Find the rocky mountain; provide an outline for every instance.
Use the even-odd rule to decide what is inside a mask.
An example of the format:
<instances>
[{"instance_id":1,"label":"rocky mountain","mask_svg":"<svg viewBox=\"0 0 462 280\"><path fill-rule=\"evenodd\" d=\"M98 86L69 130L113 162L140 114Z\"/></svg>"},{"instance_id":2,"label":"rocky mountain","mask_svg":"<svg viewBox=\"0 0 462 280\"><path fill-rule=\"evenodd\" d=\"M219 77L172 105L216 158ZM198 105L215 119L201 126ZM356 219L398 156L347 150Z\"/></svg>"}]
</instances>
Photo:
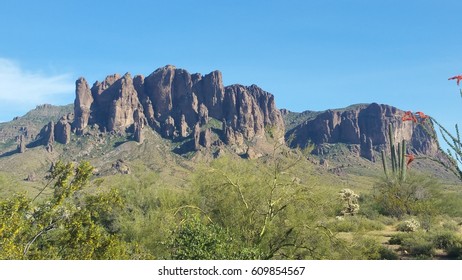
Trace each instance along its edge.
<instances>
[{"instance_id":1,"label":"rocky mountain","mask_svg":"<svg viewBox=\"0 0 462 280\"><path fill-rule=\"evenodd\" d=\"M191 74L182 69L177 69L173 66L166 66L157 70L147 77L137 75L132 79L128 73L121 77L117 75L108 76L102 83L96 82L90 90L83 79L78 79L76 93L74 130L77 134L81 134L87 125L97 125L104 131L121 131L133 126L135 133L147 124L157 131L165 138L187 137L193 135L197 124L201 127L207 124L210 117L223 122L223 139L225 143L233 143L241 139L249 139L255 136L261 136L264 132L264 127L273 126L283 131L284 126L280 112L276 109L273 96L254 85L249 87L238 85L223 87L221 72L216 71L204 76L197 74Z\"/></svg>"},{"instance_id":2,"label":"rocky mountain","mask_svg":"<svg viewBox=\"0 0 462 280\"><path fill-rule=\"evenodd\" d=\"M217 70L206 75L192 74L185 70L169 65L156 70L146 77L139 75L133 77L128 73L122 76L117 74L107 76L103 81L97 81L90 87L85 78L77 79L74 106L62 110L47 104L28 114L37 115L31 118L17 118L10 123L0 124L0 150L3 156L26 152L29 147L44 146L48 152L53 152L57 143L67 145L80 139L90 139L87 145L96 147L117 138L119 142L128 141L144 142L146 132L155 133L173 144L171 150L178 154L185 154L203 149L218 155L224 147L234 147L231 151L246 157L259 157L264 151L258 149L258 145L265 142L265 135L285 135L287 146L304 148L310 146L313 154L323 158L331 152L332 145L347 144L348 153L375 162L379 156L380 150L389 150L388 125L393 124L395 141L407 140L407 153L438 159L448 159L440 150L431 123L402 122L404 111L388 105L370 104L353 105L344 109L328 110L323 112L307 111L298 113L276 109L274 96L255 85L248 86L236 85L224 86L221 73ZM36 125L26 126L33 119L40 119L41 129ZM14 144L14 149L4 152ZM88 156L92 153L89 147Z\"/></svg>"},{"instance_id":3,"label":"rocky mountain","mask_svg":"<svg viewBox=\"0 0 462 280\"><path fill-rule=\"evenodd\" d=\"M333 110L329 110L315 114L310 111L307 118L297 125L292 127L286 134L286 138L290 147L306 147L310 144L316 145L312 153L319 154L326 152L325 148L326 144L341 143L352 145L353 149L362 157L374 161L378 152L389 149L389 141L388 130L389 124L392 124L394 131L394 140L399 141L404 140L408 143L407 148L407 153L432 157L440 157L441 153L437 140L433 137L434 131L430 122L420 123L416 123L409 121L402 121L405 112L392 106L373 103L371 104L361 104L343 109ZM283 116L288 116L289 112L285 112ZM295 116L291 116L293 120Z\"/></svg>"},{"instance_id":4,"label":"rocky mountain","mask_svg":"<svg viewBox=\"0 0 462 280\"><path fill-rule=\"evenodd\" d=\"M44 145L51 151L54 141L64 144L69 143L71 131L77 135L85 135L95 128L103 133L121 134L130 133L137 142L143 142L143 131L147 126L158 132L162 137L173 140L191 139L193 144L185 145L183 152L221 144L243 146L245 142L262 137L268 129L283 135L284 125L281 113L275 106L274 96L255 85L247 86L237 85L223 86L221 71L214 71L204 76L200 74L191 74L185 70L169 65L158 69L146 77L139 75L133 77L128 73L122 76L116 74L107 76L103 82L96 81L91 88L83 77L76 80L76 96L74 104L74 113L61 117L56 123L50 122L39 133L33 145ZM18 144L18 151L24 151L23 144ZM208 123L211 122L220 123L219 127Z\"/></svg>"}]
</instances>

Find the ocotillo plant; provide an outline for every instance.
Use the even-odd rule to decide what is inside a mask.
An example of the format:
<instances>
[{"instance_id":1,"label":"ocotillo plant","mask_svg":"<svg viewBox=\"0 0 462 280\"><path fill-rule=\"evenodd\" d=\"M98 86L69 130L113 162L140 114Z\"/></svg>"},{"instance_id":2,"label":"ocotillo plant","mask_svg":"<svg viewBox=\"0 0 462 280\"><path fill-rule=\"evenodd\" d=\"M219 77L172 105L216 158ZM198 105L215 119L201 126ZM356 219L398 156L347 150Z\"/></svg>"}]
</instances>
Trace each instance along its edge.
<instances>
[{"instance_id":1,"label":"ocotillo plant","mask_svg":"<svg viewBox=\"0 0 462 280\"><path fill-rule=\"evenodd\" d=\"M393 127L391 123L389 125L389 132L388 130L389 135L390 151L391 156L392 178L390 178L387 165L386 155L384 150L381 151L383 168L384 168L384 172L387 179L397 179L402 182L406 180L406 162L405 158L406 152L406 144L404 139L395 147L394 138Z\"/></svg>"}]
</instances>

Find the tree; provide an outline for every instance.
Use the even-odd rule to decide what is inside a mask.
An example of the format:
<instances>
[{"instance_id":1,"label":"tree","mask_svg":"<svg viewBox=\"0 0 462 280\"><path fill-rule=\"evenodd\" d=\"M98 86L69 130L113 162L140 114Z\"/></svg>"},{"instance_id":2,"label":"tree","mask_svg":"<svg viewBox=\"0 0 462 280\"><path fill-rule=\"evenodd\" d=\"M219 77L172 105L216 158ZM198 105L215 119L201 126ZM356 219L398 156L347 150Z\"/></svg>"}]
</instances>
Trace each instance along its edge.
<instances>
[{"instance_id":1,"label":"tree","mask_svg":"<svg viewBox=\"0 0 462 280\"><path fill-rule=\"evenodd\" d=\"M49 182L34 199L27 198L26 194L19 194L0 202L0 259L125 259L136 256L140 252L135 246L130 246L123 241L111 227L114 220L111 216L114 209L122 205L120 197L116 191L91 195L86 194L82 191L89 183L93 168L88 162L82 162L76 167L71 163L56 162L48 175ZM37 198L42 195L46 188L52 188L52 195L37 202Z\"/></svg>"},{"instance_id":2,"label":"tree","mask_svg":"<svg viewBox=\"0 0 462 280\"><path fill-rule=\"evenodd\" d=\"M260 259L260 254L257 248L244 248L235 242L228 232L221 227L208 221L203 221L199 215L195 215L191 216L187 215L186 219L183 220L169 240L168 245L171 251L171 256L173 259L192 260L200 260L243 259Z\"/></svg>"},{"instance_id":3,"label":"tree","mask_svg":"<svg viewBox=\"0 0 462 280\"><path fill-rule=\"evenodd\" d=\"M266 259L282 258L289 259L307 259L340 258L346 254L346 248L325 225L326 213L334 215L334 201L329 201L311 185L315 181L302 182L297 176L298 172L306 173L306 165L303 165L304 158L300 153L287 149L283 146L276 145L272 155L256 160L249 160L245 161L227 158L221 158L212 162L211 167L206 167L198 171L193 181L196 199L195 206L215 224L227 231L232 238L240 243L241 247L258 249L261 254L259 258Z\"/></svg>"}]
</instances>

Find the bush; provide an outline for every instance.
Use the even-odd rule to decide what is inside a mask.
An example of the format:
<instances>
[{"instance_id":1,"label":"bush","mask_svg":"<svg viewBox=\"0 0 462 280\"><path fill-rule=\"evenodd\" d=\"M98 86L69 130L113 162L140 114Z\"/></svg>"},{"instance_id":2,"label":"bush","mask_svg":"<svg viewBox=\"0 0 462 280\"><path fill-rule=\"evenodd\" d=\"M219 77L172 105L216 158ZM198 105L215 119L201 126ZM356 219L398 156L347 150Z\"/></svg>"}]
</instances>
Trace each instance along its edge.
<instances>
[{"instance_id":1,"label":"bush","mask_svg":"<svg viewBox=\"0 0 462 280\"><path fill-rule=\"evenodd\" d=\"M405 236L404 234L398 234L394 235L389 239L388 244L393 245L401 245Z\"/></svg>"},{"instance_id":2,"label":"bush","mask_svg":"<svg viewBox=\"0 0 462 280\"><path fill-rule=\"evenodd\" d=\"M431 178L420 176L410 176L406 181L395 181L385 180L375 186L373 193L373 199L379 212L384 215L400 218L406 215L416 215L423 214L433 216L437 213L436 202L431 191L437 187L437 182Z\"/></svg>"},{"instance_id":3,"label":"bush","mask_svg":"<svg viewBox=\"0 0 462 280\"><path fill-rule=\"evenodd\" d=\"M209 260L232 259L257 259L261 257L258 250L250 248L243 248L242 244L236 245L233 239L226 230L215 224L204 222L197 215L186 219L172 236L168 246L172 251L171 255L173 259L184 260Z\"/></svg>"},{"instance_id":4,"label":"bush","mask_svg":"<svg viewBox=\"0 0 462 280\"><path fill-rule=\"evenodd\" d=\"M447 248L447 257L450 259L454 259L461 260L462 258L462 243L460 242L457 243L452 245Z\"/></svg>"},{"instance_id":5,"label":"bush","mask_svg":"<svg viewBox=\"0 0 462 280\"><path fill-rule=\"evenodd\" d=\"M350 249L352 255L351 258L354 259L379 260L391 260L398 259L398 255L392 250L383 246L377 239L369 237L364 236L360 234L354 234L354 240Z\"/></svg>"},{"instance_id":6,"label":"bush","mask_svg":"<svg viewBox=\"0 0 462 280\"><path fill-rule=\"evenodd\" d=\"M381 261L382 260L398 260L399 258L398 254L396 252L389 248L382 246L379 251Z\"/></svg>"},{"instance_id":7,"label":"bush","mask_svg":"<svg viewBox=\"0 0 462 280\"><path fill-rule=\"evenodd\" d=\"M337 220L333 222L329 225L334 231L341 232L346 232L367 231L378 230L382 230L386 227L382 223L378 221L372 220L359 216L349 216L342 219Z\"/></svg>"},{"instance_id":8,"label":"bush","mask_svg":"<svg viewBox=\"0 0 462 280\"><path fill-rule=\"evenodd\" d=\"M412 218L407 220L406 220L398 224L397 229L398 231L407 232L413 232L417 231L420 227L420 222Z\"/></svg>"},{"instance_id":9,"label":"bush","mask_svg":"<svg viewBox=\"0 0 462 280\"><path fill-rule=\"evenodd\" d=\"M461 243L461 239L456 233L449 231L442 231L435 233L432 237L432 241L434 245L435 245L437 249L444 249L446 250L454 247Z\"/></svg>"},{"instance_id":10,"label":"bush","mask_svg":"<svg viewBox=\"0 0 462 280\"><path fill-rule=\"evenodd\" d=\"M423 232L411 232L403 235L401 241L400 248L407 251L409 255L413 256L419 259L432 259L435 253L435 246L431 239L429 235Z\"/></svg>"}]
</instances>

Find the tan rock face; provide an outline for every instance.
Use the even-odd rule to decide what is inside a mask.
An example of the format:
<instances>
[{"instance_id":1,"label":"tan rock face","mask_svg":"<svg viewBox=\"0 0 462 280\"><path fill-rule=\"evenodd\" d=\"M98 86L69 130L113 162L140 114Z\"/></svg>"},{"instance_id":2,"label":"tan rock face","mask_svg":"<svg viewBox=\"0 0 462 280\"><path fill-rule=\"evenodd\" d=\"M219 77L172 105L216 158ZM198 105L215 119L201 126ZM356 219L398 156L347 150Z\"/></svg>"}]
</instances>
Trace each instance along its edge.
<instances>
[{"instance_id":1,"label":"tan rock face","mask_svg":"<svg viewBox=\"0 0 462 280\"><path fill-rule=\"evenodd\" d=\"M134 118L135 112L150 126L167 138L188 136L188 128L194 128L198 122L202 125L207 124L210 118L224 121L230 129L221 132L225 142L243 142L243 140L263 135L266 127L274 127L283 133L284 126L281 114L275 107L273 96L254 85L248 87L237 85L223 87L221 71L214 71L207 75L191 74L185 70L169 65L158 69L145 78L139 75L132 79L128 73L122 77L117 74L107 76L103 82L95 82L90 91L86 81L81 77L76 83L75 118L73 124L76 133L82 133L87 125L96 125L107 132L116 131L121 132L130 127L134 127L135 134L139 132L142 127ZM208 140L201 143L209 145Z\"/></svg>"},{"instance_id":2,"label":"tan rock face","mask_svg":"<svg viewBox=\"0 0 462 280\"><path fill-rule=\"evenodd\" d=\"M84 78L79 78L76 82L76 98L74 104L74 113L75 117L73 126L77 134L81 134L85 128L88 124L89 119L91 112L91 106L94 100L87 82Z\"/></svg>"},{"instance_id":3,"label":"tan rock face","mask_svg":"<svg viewBox=\"0 0 462 280\"><path fill-rule=\"evenodd\" d=\"M69 122L66 119L62 118L61 120L56 123L54 130L54 136L56 141L63 144L67 144L70 142L71 132L71 126Z\"/></svg>"},{"instance_id":4,"label":"tan rock face","mask_svg":"<svg viewBox=\"0 0 462 280\"><path fill-rule=\"evenodd\" d=\"M135 111L144 118L142 106L138 98L138 95L134 87L132 77L127 73L120 79L113 84L118 89L114 91L115 95L109 110L109 114L108 125L107 127L108 131L122 131L126 128L135 123L134 116Z\"/></svg>"},{"instance_id":5,"label":"tan rock face","mask_svg":"<svg viewBox=\"0 0 462 280\"><path fill-rule=\"evenodd\" d=\"M359 144L361 149L361 156L373 160L372 150L389 149L388 131L388 127L391 122L394 128L394 141L406 140L408 143L408 152L430 155L436 155L438 152L438 145L437 141L430 137L421 127L411 122L402 122L403 111L391 106L373 103L366 106L360 106L354 109L344 110L329 110L320 114L314 119L307 121L288 132L287 135L292 135L295 137L290 145L294 147L305 147L309 141L317 145L327 143L336 143Z\"/></svg>"},{"instance_id":6,"label":"tan rock face","mask_svg":"<svg viewBox=\"0 0 462 280\"><path fill-rule=\"evenodd\" d=\"M17 152L18 151L20 153L24 153L26 149L26 137L24 135L20 135L18 138Z\"/></svg>"}]
</instances>

